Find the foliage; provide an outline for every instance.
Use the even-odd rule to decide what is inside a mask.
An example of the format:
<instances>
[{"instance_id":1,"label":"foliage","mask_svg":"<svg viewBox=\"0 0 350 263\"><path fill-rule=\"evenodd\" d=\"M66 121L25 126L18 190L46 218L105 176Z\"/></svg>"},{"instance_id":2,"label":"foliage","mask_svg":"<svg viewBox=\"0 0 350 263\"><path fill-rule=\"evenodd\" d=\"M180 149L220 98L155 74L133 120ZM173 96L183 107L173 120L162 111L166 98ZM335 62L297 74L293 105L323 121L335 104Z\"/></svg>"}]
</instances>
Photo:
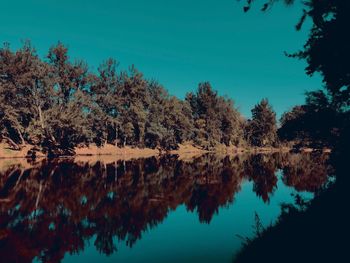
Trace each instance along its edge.
<instances>
[{"instance_id":1,"label":"foliage","mask_svg":"<svg viewBox=\"0 0 350 263\"><path fill-rule=\"evenodd\" d=\"M233 105L233 101L224 97L218 96L217 92L212 89L210 83L206 82L199 84L197 93L187 93L186 100L189 104L192 110L194 123L195 139L198 144L203 146L206 148L210 148L220 143L227 145L238 145L242 136L242 118L239 112Z\"/></svg>"},{"instance_id":2,"label":"foliage","mask_svg":"<svg viewBox=\"0 0 350 263\"><path fill-rule=\"evenodd\" d=\"M278 141L277 134L277 128L276 115L272 108L267 99L264 99L252 109L252 120L248 121L245 131L245 137L252 145L261 147L270 146L276 146Z\"/></svg>"},{"instance_id":3,"label":"foliage","mask_svg":"<svg viewBox=\"0 0 350 263\"><path fill-rule=\"evenodd\" d=\"M60 43L51 47L45 59L41 59L29 42L25 42L22 48L13 52L7 43L0 50L0 139L5 140L17 150L27 143L38 146L51 155L71 154L76 145L94 143L100 146L110 142L118 146L132 145L130 146L170 149L176 149L181 142L190 141L208 149L218 144L233 145L237 146L243 143L243 129L245 121L234 105L232 100L217 94L208 82L199 84L197 92L187 94L186 99L182 100L168 94L165 88L155 81L145 79L142 73L132 66L126 71L118 70L118 63L111 58L103 62L95 73L90 71L87 64L82 61L71 62L67 47Z\"/></svg>"},{"instance_id":4,"label":"foliage","mask_svg":"<svg viewBox=\"0 0 350 263\"><path fill-rule=\"evenodd\" d=\"M299 1L293 0L271 0L263 1L261 7L262 11L268 11L276 2L282 2L287 5L291 5L299 2L302 7L302 14L299 21L296 26L296 30L300 30L307 18L311 23L311 27L308 38L301 51L291 54L287 54L287 56L305 60L307 62L306 73L311 76L316 73L322 74L324 89L317 91L306 93L306 104L293 108L291 112L285 113L281 120L282 127L279 131L282 140L303 140L307 139L314 144L323 144L333 146L339 145L339 141L346 135L346 130L349 125L350 93L350 54L349 50L350 40L347 36L348 26L350 23L350 2L343 0L303 0ZM246 4L243 11L248 11L257 0L245 0Z\"/></svg>"},{"instance_id":5,"label":"foliage","mask_svg":"<svg viewBox=\"0 0 350 263\"><path fill-rule=\"evenodd\" d=\"M325 95L323 91L317 91L313 92L308 92L305 105L296 106L292 108L292 110L284 113L280 119L281 126L278 131L278 135L281 140L288 141L298 141L302 145L315 147L336 145L335 144L340 135L343 117L337 113L331 105L330 98Z\"/></svg>"}]
</instances>

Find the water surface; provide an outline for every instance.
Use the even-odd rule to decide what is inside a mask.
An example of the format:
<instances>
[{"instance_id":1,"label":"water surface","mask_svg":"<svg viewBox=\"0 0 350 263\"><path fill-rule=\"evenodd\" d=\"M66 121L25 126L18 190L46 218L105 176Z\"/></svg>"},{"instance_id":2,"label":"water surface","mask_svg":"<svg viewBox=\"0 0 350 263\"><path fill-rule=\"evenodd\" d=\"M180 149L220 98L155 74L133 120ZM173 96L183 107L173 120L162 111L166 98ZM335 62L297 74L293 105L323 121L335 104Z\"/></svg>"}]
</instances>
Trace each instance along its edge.
<instances>
[{"instance_id":1,"label":"water surface","mask_svg":"<svg viewBox=\"0 0 350 263\"><path fill-rule=\"evenodd\" d=\"M254 236L256 219L266 226L274 223L281 212L281 204L294 204L301 197L308 201L328 182L327 156L318 154L271 154L265 155L217 156L208 155L188 160L181 160L175 156L168 156L127 161L113 160L64 159L44 160L30 163L24 160L10 161L0 160L0 258L6 262L185 262L231 262L235 254L242 247L242 238Z\"/></svg>"}]
</instances>

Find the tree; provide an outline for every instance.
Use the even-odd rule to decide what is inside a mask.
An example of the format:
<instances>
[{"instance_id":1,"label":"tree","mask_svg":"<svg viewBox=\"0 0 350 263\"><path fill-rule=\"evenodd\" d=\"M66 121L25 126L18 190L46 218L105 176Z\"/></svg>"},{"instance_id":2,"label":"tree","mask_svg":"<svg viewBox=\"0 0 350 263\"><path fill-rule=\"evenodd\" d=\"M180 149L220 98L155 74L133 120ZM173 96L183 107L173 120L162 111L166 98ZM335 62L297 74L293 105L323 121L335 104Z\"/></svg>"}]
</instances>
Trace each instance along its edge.
<instances>
[{"instance_id":1,"label":"tree","mask_svg":"<svg viewBox=\"0 0 350 263\"><path fill-rule=\"evenodd\" d=\"M0 51L1 61L1 96L3 103L2 110L2 122L7 131L7 134L15 141L19 140L15 138L20 138L20 142L23 144L27 141L37 144L40 143L45 135L45 130L46 126L44 112L49 109L52 103L51 99L53 94L52 84L52 80L50 76L51 68L39 59L34 49L29 42L25 42L22 48L15 53L11 52L7 45Z\"/></svg>"},{"instance_id":2,"label":"tree","mask_svg":"<svg viewBox=\"0 0 350 263\"><path fill-rule=\"evenodd\" d=\"M192 109L192 113L194 118L195 130L195 136L196 142L206 148L212 147L216 145L220 140L220 124L216 114L216 107L218 103L218 97L217 92L213 90L209 82L199 83L199 85L196 93L191 93L187 94L186 99L189 103Z\"/></svg>"},{"instance_id":3,"label":"tree","mask_svg":"<svg viewBox=\"0 0 350 263\"><path fill-rule=\"evenodd\" d=\"M252 114L252 120L248 121L246 129L246 138L252 145L261 147L270 146L275 146L277 143L277 130L276 115L269 103L267 99L263 99L259 104L255 105L255 107L251 110Z\"/></svg>"},{"instance_id":4,"label":"tree","mask_svg":"<svg viewBox=\"0 0 350 263\"><path fill-rule=\"evenodd\" d=\"M220 143L223 143L227 145L238 143L237 137L241 128L241 121L242 119L239 113L233 106L233 101L217 95L217 92L212 89L210 83L205 82L199 84L197 92L187 94L186 99L190 106L191 106L195 129L195 138L196 142L206 148L210 148Z\"/></svg>"},{"instance_id":5,"label":"tree","mask_svg":"<svg viewBox=\"0 0 350 263\"><path fill-rule=\"evenodd\" d=\"M10 49L9 45L5 44L3 48L0 49L0 128L0 133L1 139L6 139L15 149L19 149L18 143L24 143L23 135L24 129L24 124L21 118L21 111L19 107L20 105L16 98L16 81L18 73L17 69L16 56Z\"/></svg>"},{"instance_id":6,"label":"tree","mask_svg":"<svg viewBox=\"0 0 350 263\"><path fill-rule=\"evenodd\" d=\"M322 74L326 90L331 95L332 105L337 110L342 111L350 106L350 54L349 49L350 41L347 35L350 19L349 15L350 11L350 5L349 1L340 0L326 1L308 1L308 8L303 12L312 19L313 23L309 38L304 46L303 50L293 56L306 60L308 64L306 70L307 74L312 75L317 72Z\"/></svg>"},{"instance_id":7,"label":"tree","mask_svg":"<svg viewBox=\"0 0 350 263\"><path fill-rule=\"evenodd\" d=\"M326 96L324 92L320 90L321 91L316 91L307 93L306 102L304 105L296 106L290 111L283 114L280 121L281 125L278 131L278 135L281 140L294 141L302 146L321 147L334 145L339 138L340 134L340 128L342 125L342 118L332 106L330 97Z\"/></svg>"},{"instance_id":8,"label":"tree","mask_svg":"<svg viewBox=\"0 0 350 263\"><path fill-rule=\"evenodd\" d=\"M286 112L281 116L280 123L281 127L278 130L278 137L282 140L290 141L295 140L305 140L306 138L305 130L306 124L304 118L306 111L305 106L301 105L303 106L294 106L290 111Z\"/></svg>"},{"instance_id":9,"label":"tree","mask_svg":"<svg viewBox=\"0 0 350 263\"><path fill-rule=\"evenodd\" d=\"M220 126L221 134L222 134L220 142L228 146L233 145L237 146L243 144L243 139L244 135L243 133L244 119L238 111L234 106L233 100L224 98L225 97L220 97L218 103L218 109L219 113L218 117L221 123Z\"/></svg>"},{"instance_id":10,"label":"tree","mask_svg":"<svg viewBox=\"0 0 350 263\"><path fill-rule=\"evenodd\" d=\"M189 93L184 101L169 95L165 88L156 82L145 79L142 73L133 66L127 71L117 71L117 62L113 59L106 60L99 66L96 74L90 72L87 64L81 60L71 61L68 55L68 48L60 43L51 47L45 59L41 59L28 41L14 53L7 44L0 51L0 140L6 140L15 149L20 149L23 144L28 143L35 146L52 156L73 154L76 146L93 143L101 146L107 143L114 143L115 145L160 148L169 150L178 148L178 145L186 141L192 141L207 149L214 147L219 144L238 145L243 141L243 128L244 121L231 99L218 95L208 82L199 84L198 89L195 93Z\"/></svg>"},{"instance_id":11,"label":"tree","mask_svg":"<svg viewBox=\"0 0 350 263\"><path fill-rule=\"evenodd\" d=\"M91 101L89 91L92 85L93 76L89 73L87 64L82 61L78 61L71 63L68 56L68 50L63 44L59 43L55 46L51 47L47 56L49 64L52 68L53 87L55 92L53 105L47 113L47 129L49 134L44 143L44 147L51 152L57 149L58 153L68 151L72 151L74 147L80 143L91 141L91 126L88 122L88 116L91 111Z\"/></svg>"},{"instance_id":12,"label":"tree","mask_svg":"<svg viewBox=\"0 0 350 263\"><path fill-rule=\"evenodd\" d=\"M150 81L148 88L151 102L148 109L148 119L146 125L145 144L149 147L155 147L159 146L168 149L173 149L177 148L179 143L192 139L193 129L192 112L187 102L181 101L174 96L170 96L164 88L155 81Z\"/></svg>"},{"instance_id":13,"label":"tree","mask_svg":"<svg viewBox=\"0 0 350 263\"><path fill-rule=\"evenodd\" d=\"M90 90L90 94L93 102L91 106L92 110L91 116L93 124L94 141L99 145L107 143L109 141L114 140L116 146L117 145L119 134L120 122L119 124L120 112L120 98L118 95L118 91L120 83L120 78L118 75L116 70L117 66L117 62L113 59L110 58L99 66L98 71L99 75L96 77Z\"/></svg>"},{"instance_id":14,"label":"tree","mask_svg":"<svg viewBox=\"0 0 350 263\"><path fill-rule=\"evenodd\" d=\"M122 72L121 77L121 83L117 93L120 98L120 113L121 135L124 147L126 144L143 146L144 142L146 119L147 121L147 114L146 110L150 103L150 99L148 89L147 90L148 84L144 78L142 73L137 70L133 65L129 70L129 72Z\"/></svg>"}]
</instances>

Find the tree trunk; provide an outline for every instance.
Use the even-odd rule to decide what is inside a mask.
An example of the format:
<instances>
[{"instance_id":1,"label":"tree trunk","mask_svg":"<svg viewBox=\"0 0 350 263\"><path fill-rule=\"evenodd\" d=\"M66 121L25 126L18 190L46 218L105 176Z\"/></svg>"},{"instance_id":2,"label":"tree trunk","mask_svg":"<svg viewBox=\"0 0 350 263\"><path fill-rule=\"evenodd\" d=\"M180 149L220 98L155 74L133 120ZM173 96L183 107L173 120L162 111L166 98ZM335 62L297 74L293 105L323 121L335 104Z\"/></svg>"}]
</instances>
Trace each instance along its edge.
<instances>
[{"instance_id":1,"label":"tree trunk","mask_svg":"<svg viewBox=\"0 0 350 263\"><path fill-rule=\"evenodd\" d=\"M116 124L115 125L115 145L117 148L118 144L118 128Z\"/></svg>"},{"instance_id":2,"label":"tree trunk","mask_svg":"<svg viewBox=\"0 0 350 263\"><path fill-rule=\"evenodd\" d=\"M106 126L106 134L105 141L105 145L107 145L108 141L108 123L107 120L105 124Z\"/></svg>"},{"instance_id":3,"label":"tree trunk","mask_svg":"<svg viewBox=\"0 0 350 263\"><path fill-rule=\"evenodd\" d=\"M45 126L43 118L42 111L40 106L37 106L38 113L39 115L39 119L42 129L45 129Z\"/></svg>"},{"instance_id":4,"label":"tree trunk","mask_svg":"<svg viewBox=\"0 0 350 263\"><path fill-rule=\"evenodd\" d=\"M6 136L3 136L4 140L5 138L11 146L12 147L16 150L20 150L20 147L10 138Z\"/></svg>"},{"instance_id":5,"label":"tree trunk","mask_svg":"<svg viewBox=\"0 0 350 263\"><path fill-rule=\"evenodd\" d=\"M18 128L17 131L21 141L21 144L24 145L25 143L25 141L21 132Z\"/></svg>"}]
</instances>

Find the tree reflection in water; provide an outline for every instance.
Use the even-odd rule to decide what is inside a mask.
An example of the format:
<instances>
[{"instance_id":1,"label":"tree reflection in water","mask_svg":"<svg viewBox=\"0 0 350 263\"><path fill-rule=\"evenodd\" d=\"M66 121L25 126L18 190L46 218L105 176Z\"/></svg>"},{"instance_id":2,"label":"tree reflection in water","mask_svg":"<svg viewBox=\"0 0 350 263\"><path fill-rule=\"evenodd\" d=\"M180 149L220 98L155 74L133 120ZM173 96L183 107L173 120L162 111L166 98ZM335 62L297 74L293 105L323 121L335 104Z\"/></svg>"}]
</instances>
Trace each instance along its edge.
<instances>
[{"instance_id":1,"label":"tree reflection in water","mask_svg":"<svg viewBox=\"0 0 350 263\"><path fill-rule=\"evenodd\" d=\"M309 202L304 202L297 194L295 204L282 204L282 212L277 219L274 225L261 226L257 220L255 236L251 238L246 238L243 246L234 257L233 262L253 262L264 261L271 262L325 262L345 262L348 257L348 242L344 239L348 237L349 227L348 198L347 200L349 180L347 146L345 151L338 151L332 154L329 159L321 156L314 162L311 156L294 155L289 158L290 162L283 165L283 180L286 185L292 186L298 191L312 191L316 193L313 199ZM332 168L323 164L327 162L332 164ZM329 174L333 180L328 180Z\"/></svg>"},{"instance_id":2,"label":"tree reflection in water","mask_svg":"<svg viewBox=\"0 0 350 263\"><path fill-rule=\"evenodd\" d=\"M35 257L43 261L58 262L62 260L65 253L76 253L82 251L88 240L95 237L95 246L99 252L108 255L117 251L116 240L122 240L130 247L141 238L143 232L156 226L166 218L169 212L184 204L189 211L196 211L200 222L210 223L214 214L218 213L220 207L226 206L234 202L235 193L239 192L243 181L248 180L253 182L253 191L267 203L277 184L276 170L283 170L283 182L299 191L318 191L327 181L328 168L326 164L327 157L322 155L275 154L271 155L233 156L219 157L211 155L203 156L190 161L182 161L173 156L126 161L104 162L100 161L94 162L75 161L71 159L45 160L31 164L17 164L1 167L0 178L0 258L5 262L31 262Z\"/></svg>"}]
</instances>

